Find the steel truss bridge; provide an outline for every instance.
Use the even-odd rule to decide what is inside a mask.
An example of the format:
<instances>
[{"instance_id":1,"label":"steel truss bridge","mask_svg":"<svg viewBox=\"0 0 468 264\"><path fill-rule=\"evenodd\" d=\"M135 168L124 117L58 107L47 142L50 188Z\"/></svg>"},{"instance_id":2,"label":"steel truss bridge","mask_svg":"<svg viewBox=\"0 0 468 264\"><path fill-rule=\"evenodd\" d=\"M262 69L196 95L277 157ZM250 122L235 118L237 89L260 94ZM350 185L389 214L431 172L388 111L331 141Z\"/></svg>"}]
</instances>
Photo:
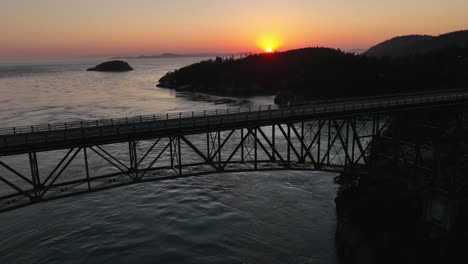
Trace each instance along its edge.
<instances>
[{"instance_id":1,"label":"steel truss bridge","mask_svg":"<svg viewBox=\"0 0 468 264\"><path fill-rule=\"evenodd\" d=\"M359 98L337 101L322 101L286 108L275 108L271 106L226 109L220 110L89 121L83 121L0 129L0 212L39 202L136 183L215 173L257 171L290 170L308 170L338 172L346 170L366 170L369 166L369 150L373 139L380 136L389 124L393 113L420 108L431 108L466 104L468 100L468 91L431 92Z\"/></svg>"}]
</instances>

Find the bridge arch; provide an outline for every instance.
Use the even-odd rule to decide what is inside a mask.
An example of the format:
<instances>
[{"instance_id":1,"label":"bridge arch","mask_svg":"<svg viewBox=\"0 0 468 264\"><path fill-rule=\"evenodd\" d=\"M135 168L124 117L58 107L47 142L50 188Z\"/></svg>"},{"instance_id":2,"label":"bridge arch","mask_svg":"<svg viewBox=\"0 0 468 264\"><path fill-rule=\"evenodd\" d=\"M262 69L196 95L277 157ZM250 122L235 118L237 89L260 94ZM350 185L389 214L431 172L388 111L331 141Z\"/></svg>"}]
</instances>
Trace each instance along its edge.
<instances>
[{"instance_id":1,"label":"bridge arch","mask_svg":"<svg viewBox=\"0 0 468 264\"><path fill-rule=\"evenodd\" d=\"M0 210L8 210L34 203L143 182L154 181L221 173L290 170L340 172L347 169L364 169L367 164L367 154L370 140L385 127L386 123L374 116L339 119L320 119L293 123L275 124L268 126L250 126L231 129L212 129L203 133L173 135L151 139L137 140L131 138L126 142L99 145L95 144L72 147L68 149L34 152L0 158L2 188L0 198ZM29 162L29 171L15 169Z\"/></svg>"}]
</instances>

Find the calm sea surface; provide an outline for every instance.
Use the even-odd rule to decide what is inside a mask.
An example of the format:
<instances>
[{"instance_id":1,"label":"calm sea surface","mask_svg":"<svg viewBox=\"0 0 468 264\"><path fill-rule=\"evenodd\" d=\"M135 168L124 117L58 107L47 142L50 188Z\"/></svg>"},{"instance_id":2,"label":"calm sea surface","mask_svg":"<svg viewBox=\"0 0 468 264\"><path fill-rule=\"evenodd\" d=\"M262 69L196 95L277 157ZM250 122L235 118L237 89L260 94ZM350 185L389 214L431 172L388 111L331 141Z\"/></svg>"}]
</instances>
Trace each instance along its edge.
<instances>
[{"instance_id":1,"label":"calm sea surface","mask_svg":"<svg viewBox=\"0 0 468 264\"><path fill-rule=\"evenodd\" d=\"M239 263L337 263L334 244L335 218L334 198L337 190L332 180L335 175L321 172L295 172L283 172L222 174L135 185L48 202L0 214L0 263ZM273 97L258 97L242 99L182 93L154 87L159 78L168 71L199 61L204 58L128 60L136 71L125 73L110 73L88 72L84 70L104 60L100 59L49 61L0 62L0 127L41 124L50 122L120 117L254 105L272 104Z\"/></svg>"}]
</instances>

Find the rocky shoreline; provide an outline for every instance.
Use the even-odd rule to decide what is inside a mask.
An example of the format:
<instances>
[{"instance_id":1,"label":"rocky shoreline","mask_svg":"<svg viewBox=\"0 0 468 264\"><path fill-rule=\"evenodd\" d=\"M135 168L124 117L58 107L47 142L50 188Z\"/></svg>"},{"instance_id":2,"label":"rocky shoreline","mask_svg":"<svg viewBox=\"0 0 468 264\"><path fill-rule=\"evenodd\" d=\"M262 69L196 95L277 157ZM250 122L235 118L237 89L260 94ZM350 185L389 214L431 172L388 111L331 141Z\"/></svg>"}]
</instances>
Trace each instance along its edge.
<instances>
[{"instance_id":1,"label":"rocky shoreline","mask_svg":"<svg viewBox=\"0 0 468 264\"><path fill-rule=\"evenodd\" d=\"M339 258L345 263L358 263L362 264L381 263L427 263L432 258L425 253L430 246L428 238L429 232L428 227L419 221L418 212L418 199L401 187L389 182L370 182L364 183L360 182L355 185L349 183L355 175L343 174L338 179L340 190L336 200L337 221L336 238L337 249Z\"/></svg>"},{"instance_id":2,"label":"rocky shoreline","mask_svg":"<svg viewBox=\"0 0 468 264\"><path fill-rule=\"evenodd\" d=\"M419 263L462 263L457 261L465 258L465 247L468 242L467 230L464 228L448 231L436 224L429 222L423 218L422 212L424 208L420 195L396 186L390 182L370 182L353 186L341 183L340 193L336 199L337 222L336 235L336 245L339 258L343 264L402 263L414 264ZM352 176L344 174L339 177L339 181L349 181L343 180Z\"/></svg>"},{"instance_id":3,"label":"rocky shoreline","mask_svg":"<svg viewBox=\"0 0 468 264\"><path fill-rule=\"evenodd\" d=\"M377 151L384 152L386 156L395 156L395 151L402 151L395 147L395 141L391 144L378 137L371 152L371 168L368 173L361 174L350 172L344 173L336 178L335 182L340 186L336 200L337 225L336 232L336 244L339 257L344 264L357 263L361 264L374 263L462 263L456 260L465 258L464 251L468 242L468 229L465 224L468 219L467 189L463 190L454 195L449 191L443 192L439 191L447 188L444 182L458 170L462 177L466 172L466 167L455 168L457 156L450 156L461 146L460 142L468 138L466 134L457 136L458 131L456 119L448 118L451 109L441 109L435 112L419 112L410 117L403 113L393 118L389 127L384 136L390 138L395 136L416 142L416 146L426 144L432 147L429 152L440 150L441 163L450 162L443 166L445 171L436 176L431 175L430 185L424 178L428 176L423 174L412 164L393 160L389 162L380 156L375 155ZM425 128L420 130L412 129L403 121L410 120L416 116L423 122L430 121L433 126L439 125L444 128L438 137ZM427 151L419 162L432 162ZM416 156L412 149L406 148L407 158ZM434 142L441 143L439 148ZM462 127L466 127L465 120Z\"/></svg>"}]
</instances>

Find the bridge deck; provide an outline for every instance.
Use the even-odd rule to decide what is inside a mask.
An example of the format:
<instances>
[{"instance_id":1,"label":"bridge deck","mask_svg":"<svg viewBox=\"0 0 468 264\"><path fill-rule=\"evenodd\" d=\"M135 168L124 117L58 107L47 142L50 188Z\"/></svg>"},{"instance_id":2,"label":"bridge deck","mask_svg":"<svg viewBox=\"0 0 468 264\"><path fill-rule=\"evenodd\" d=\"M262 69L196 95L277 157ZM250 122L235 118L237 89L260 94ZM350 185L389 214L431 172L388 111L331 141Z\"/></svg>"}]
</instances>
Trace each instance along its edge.
<instances>
[{"instance_id":1,"label":"bridge deck","mask_svg":"<svg viewBox=\"0 0 468 264\"><path fill-rule=\"evenodd\" d=\"M191 134L256 126L263 126L295 121L314 120L324 118L339 117L361 113L391 112L408 108L414 108L440 105L461 104L468 102L468 91L451 91L442 93L430 93L395 96L386 96L367 98L362 98L331 102L317 102L313 104L279 109L274 109L270 106L259 108L255 110L238 108L206 113L208 112L199 113L189 112L176 115L135 117L131 118L85 121L48 125L0 129L0 156L13 155L70 148L124 142L162 137Z\"/></svg>"}]
</instances>

